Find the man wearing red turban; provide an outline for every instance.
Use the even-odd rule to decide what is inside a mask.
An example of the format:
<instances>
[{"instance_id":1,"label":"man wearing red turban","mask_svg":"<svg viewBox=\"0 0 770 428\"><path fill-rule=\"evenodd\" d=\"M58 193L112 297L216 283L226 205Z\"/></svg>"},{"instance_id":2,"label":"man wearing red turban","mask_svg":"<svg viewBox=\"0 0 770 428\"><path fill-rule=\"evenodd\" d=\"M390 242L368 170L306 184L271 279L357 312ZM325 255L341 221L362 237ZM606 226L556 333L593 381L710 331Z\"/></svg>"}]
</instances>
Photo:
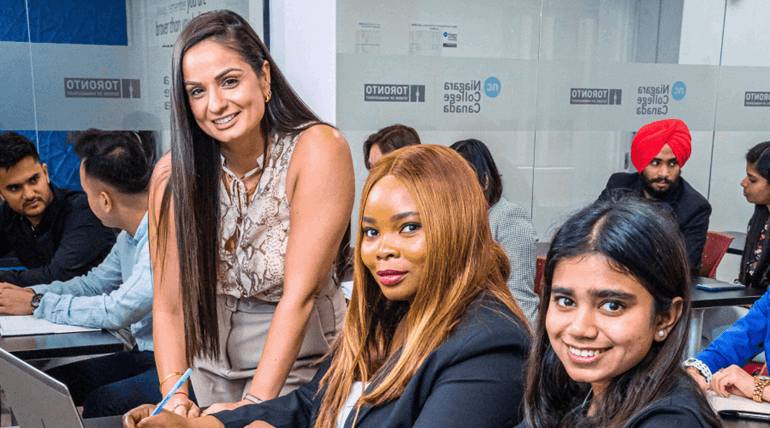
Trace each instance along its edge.
<instances>
[{"instance_id":1,"label":"man wearing red turban","mask_svg":"<svg viewBox=\"0 0 770 428\"><path fill-rule=\"evenodd\" d=\"M688 126L680 119L664 119L643 126L637 133L632 142L631 159L638 173L616 173L611 176L599 199L606 199L611 195L632 194L658 201L669 208L673 213L684 236L692 273L697 277L706 240L711 209L710 203L680 175L681 170L691 155L691 138Z\"/></svg>"}]
</instances>

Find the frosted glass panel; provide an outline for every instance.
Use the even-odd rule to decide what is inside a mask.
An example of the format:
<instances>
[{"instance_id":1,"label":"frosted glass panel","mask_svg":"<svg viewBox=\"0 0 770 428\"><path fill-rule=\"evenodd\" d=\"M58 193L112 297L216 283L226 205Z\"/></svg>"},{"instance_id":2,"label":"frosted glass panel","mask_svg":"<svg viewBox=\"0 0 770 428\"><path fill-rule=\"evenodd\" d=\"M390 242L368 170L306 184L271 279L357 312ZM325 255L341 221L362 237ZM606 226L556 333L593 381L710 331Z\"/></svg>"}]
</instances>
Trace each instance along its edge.
<instances>
[{"instance_id":1,"label":"frosted glass panel","mask_svg":"<svg viewBox=\"0 0 770 428\"><path fill-rule=\"evenodd\" d=\"M28 130L35 129L35 121L32 80L32 74L29 45L27 42L0 42L0 51L2 52L4 65L0 69L0 130Z\"/></svg>"}]
</instances>

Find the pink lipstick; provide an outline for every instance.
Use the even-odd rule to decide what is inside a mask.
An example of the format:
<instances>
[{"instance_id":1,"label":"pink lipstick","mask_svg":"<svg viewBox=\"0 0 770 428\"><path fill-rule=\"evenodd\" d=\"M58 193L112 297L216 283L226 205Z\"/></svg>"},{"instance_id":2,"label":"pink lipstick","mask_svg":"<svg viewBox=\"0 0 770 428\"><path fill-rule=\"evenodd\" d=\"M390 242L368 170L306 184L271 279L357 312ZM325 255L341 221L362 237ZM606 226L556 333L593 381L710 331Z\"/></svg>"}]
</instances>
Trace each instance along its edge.
<instances>
[{"instance_id":1,"label":"pink lipstick","mask_svg":"<svg viewBox=\"0 0 770 428\"><path fill-rule=\"evenodd\" d=\"M384 270L382 271L377 271L377 275L380 277L380 282L384 285L394 285L401 281L406 275L407 271Z\"/></svg>"}]
</instances>

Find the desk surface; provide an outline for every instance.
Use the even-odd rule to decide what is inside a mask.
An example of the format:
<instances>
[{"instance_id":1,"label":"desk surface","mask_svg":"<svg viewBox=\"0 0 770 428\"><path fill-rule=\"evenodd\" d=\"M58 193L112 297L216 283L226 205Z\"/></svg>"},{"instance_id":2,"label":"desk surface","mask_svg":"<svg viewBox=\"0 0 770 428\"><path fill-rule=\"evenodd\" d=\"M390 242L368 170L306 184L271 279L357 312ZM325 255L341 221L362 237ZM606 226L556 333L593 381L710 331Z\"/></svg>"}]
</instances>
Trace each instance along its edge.
<instances>
[{"instance_id":1,"label":"desk surface","mask_svg":"<svg viewBox=\"0 0 770 428\"><path fill-rule=\"evenodd\" d=\"M726 428L770 428L770 423L766 422L749 420L735 419L731 419L723 418L723 427Z\"/></svg>"},{"instance_id":2,"label":"desk surface","mask_svg":"<svg viewBox=\"0 0 770 428\"><path fill-rule=\"evenodd\" d=\"M122 428L122 416L114 416L110 417L105 417L99 418L87 419L83 420L85 428ZM742 428L745 426L741 425L740 427Z\"/></svg>"},{"instance_id":3,"label":"desk surface","mask_svg":"<svg viewBox=\"0 0 770 428\"><path fill-rule=\"evenodd\" d=\"M690 287L691 292L692 308L697 309L727 306L731 306L752 304L762 296L764 292L760 290L749 288L745 288L741 290L713 291L708 291L699 289L692 283ZM694 282L707 283L719 283L723 281L702 277L697 277Z\"/></svg>"},{"instance_id":4,"label":"desk surface","mask_svg":"<svg viewBox=\"0 0 770 428\"><path fill-rule=\"evenodd\" d=\"M123 342L112 334L103 330L88 332L6 337L0 337L0 347L23 360L50 358L57 358L117 352L124 349Z\"/></svg>"}]
</instances>

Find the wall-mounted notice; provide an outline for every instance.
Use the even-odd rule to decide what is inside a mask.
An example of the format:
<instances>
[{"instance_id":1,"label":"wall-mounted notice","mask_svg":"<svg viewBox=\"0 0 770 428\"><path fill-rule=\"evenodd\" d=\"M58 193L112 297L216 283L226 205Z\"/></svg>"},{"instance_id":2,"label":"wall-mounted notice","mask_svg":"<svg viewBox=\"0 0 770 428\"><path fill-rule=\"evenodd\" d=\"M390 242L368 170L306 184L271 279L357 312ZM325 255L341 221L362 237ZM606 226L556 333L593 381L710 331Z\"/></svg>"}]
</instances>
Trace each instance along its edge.
<instances>
[{"instance_id":1,"label":"wall-mounted notice","mask_svg":"<svg viewBox=\"0 0 770 428\"><path fill-rule=\"evenodd\" d=\"M415 56L451 56L456 50L458 45L457 29L457 25L432 24L412 23L410 26L409 49L409 54Z\"/></svg>"},{"instance_id":2,"label":"wall-mounted notice","mask_svg":"<svg viewBox=\"0 0 770 428\"><path fill-rule=\"evenodd\" d=\"M380 53L380 43L381 37L380 28L380 24L376 23L358 23L355 36L356 38L354 52L357 53Z\"/></svg>"}]
</instances>

